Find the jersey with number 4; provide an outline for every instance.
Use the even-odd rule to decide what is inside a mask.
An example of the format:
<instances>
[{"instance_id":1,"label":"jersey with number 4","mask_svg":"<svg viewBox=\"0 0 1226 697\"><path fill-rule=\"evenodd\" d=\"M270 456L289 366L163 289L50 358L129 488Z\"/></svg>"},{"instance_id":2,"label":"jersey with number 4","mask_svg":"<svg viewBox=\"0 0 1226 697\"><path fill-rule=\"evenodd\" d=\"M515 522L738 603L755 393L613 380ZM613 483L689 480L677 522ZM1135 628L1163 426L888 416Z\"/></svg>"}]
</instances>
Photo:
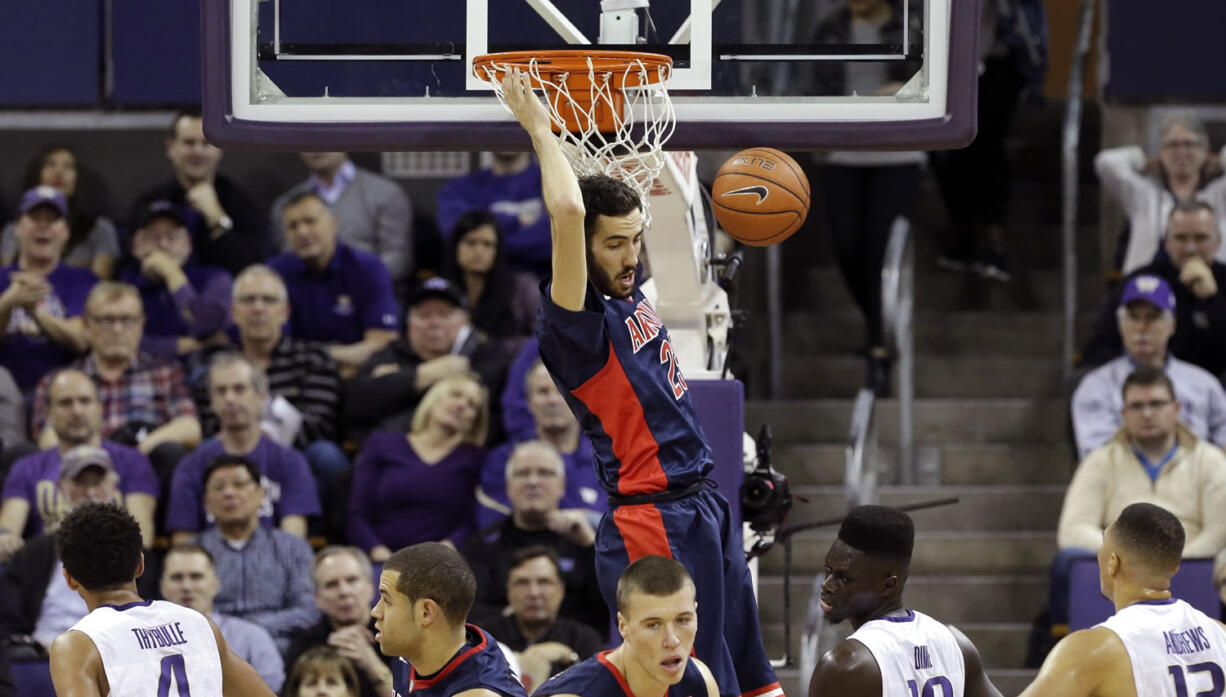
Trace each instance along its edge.
<instances>
[{"instance_id":1,"label":"jersey with number 4","mask_svg":"<svg viewBox=\"0 0 1226 697\"><path fill-rule=\"evenodd\" d=\"M91 639L99 652L110 689L109 697L222 697L221 663L215 636L207 619L196 611L165 601L145 601L119 606L101 605L69 630L80 631Z\"/></svg>"},{"instance_id":2,"label":"jersey with number 4","mask_svg":"<svg viewBox=\"0 0 1226 697\"><path fill-rule=\"evenodd\" d=\"M963 654L952 631L944 624L922 613L909 610L905 616L890 616L878 618L865 623L848 638L862 643L873 654L881 675L882 695L886 697L963 697L965 685L965 667Z\"/></svg>"},{"instance_id":3,"label":"jersey with number 4","mask_svg":"<svg viewBox=\"0 0 1226 697\"><path fill-rule=\"evenodd\" d=\"M712 467L713 460L666 328L650 303L637 288L627 300L602 296L589 285L583 309L572 312L552 303L548 281L542 285L544 295L538 325L541 358L593 444L600 483L610 493L625 495L654 493L672 489L683 489L701 480Z\"/></svg>"},{"instance_id":4,"label":"jersey with number 4","mask_svg":"<svg viewBox=\"0 0 1226 697\"><path fill-rule=\"evenodd\" d=\"M1124 608L1099 625L1113 631L1125 646L1131 662L1136 692L1143 697L1222 697L1226 687L1226 635L1219 623L1185 602L1172 598L1167 600L1138 602Z\"/></svg>"}]
</instances>

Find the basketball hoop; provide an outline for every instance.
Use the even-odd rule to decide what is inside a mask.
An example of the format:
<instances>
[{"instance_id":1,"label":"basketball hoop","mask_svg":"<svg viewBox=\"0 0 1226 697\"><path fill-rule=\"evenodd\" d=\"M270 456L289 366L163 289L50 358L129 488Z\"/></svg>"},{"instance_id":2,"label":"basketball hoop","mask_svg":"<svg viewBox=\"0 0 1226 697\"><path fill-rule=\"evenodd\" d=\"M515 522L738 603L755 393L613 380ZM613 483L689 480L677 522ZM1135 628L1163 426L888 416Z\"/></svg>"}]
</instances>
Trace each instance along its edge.
<instances>
[{"instance_id":1,"label":"basketball hoop","mask_svg":"<svg viewBox=\"0 0 1226 697\"><path fill-rule=\"evenodd\" d=\"M490 84L505 107L501 81L508 72L518 71L528 76L531 88L544 92L546 107L563 150L578 176L602 174L624 181L638 191L644 203L644 223L648 223L647 195L665 163L663 147L675 129L675 113L664 83L671 73L672 61L668 56L642 52L593 50L549 50L496 53L473 58L474 75Z\"/></svg>"}]
</instances>

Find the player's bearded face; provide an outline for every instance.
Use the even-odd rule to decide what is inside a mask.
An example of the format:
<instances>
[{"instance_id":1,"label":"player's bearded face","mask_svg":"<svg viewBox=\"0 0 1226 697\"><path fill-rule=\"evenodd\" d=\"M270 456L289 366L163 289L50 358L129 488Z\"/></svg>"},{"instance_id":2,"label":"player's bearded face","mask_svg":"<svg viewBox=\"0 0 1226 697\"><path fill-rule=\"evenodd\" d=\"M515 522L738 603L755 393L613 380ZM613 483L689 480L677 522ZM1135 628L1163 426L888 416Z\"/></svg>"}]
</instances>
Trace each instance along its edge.
<instances>
[{"instance_id":1,"label":"player's bearded face","mask_svg":"<svg viewBox=\"0 0 1226 697\"><path fill-rule=\"evenodd\" d=\"M632 295L636 282L636 274L642 242L642 214L636 209L624 216L598 216L594 232L589 240L587 258L589 277L599 292L610 297L622 299Z\"/></svg>"}]
</instances>

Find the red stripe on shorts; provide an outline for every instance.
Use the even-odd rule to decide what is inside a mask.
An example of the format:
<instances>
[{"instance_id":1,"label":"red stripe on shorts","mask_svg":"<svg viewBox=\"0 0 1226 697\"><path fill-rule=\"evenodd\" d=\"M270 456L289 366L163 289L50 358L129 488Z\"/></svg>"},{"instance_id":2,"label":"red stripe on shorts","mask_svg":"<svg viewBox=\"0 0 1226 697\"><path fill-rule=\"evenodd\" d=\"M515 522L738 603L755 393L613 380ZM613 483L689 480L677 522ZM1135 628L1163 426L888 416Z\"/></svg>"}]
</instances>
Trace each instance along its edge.
<instances>
[{"instance_id":1,"label":"red stripe on shorts","mask_svg":"<svg viewBox=\"0 0 1226 697\"><path fill-rule=\"evenodd\" d=\"M667 534L659 511L652 503L617 507L612 511L614 522L624 542L630 563L644 556L657 555L672 558Z\"/></svg>"}]
</instances>

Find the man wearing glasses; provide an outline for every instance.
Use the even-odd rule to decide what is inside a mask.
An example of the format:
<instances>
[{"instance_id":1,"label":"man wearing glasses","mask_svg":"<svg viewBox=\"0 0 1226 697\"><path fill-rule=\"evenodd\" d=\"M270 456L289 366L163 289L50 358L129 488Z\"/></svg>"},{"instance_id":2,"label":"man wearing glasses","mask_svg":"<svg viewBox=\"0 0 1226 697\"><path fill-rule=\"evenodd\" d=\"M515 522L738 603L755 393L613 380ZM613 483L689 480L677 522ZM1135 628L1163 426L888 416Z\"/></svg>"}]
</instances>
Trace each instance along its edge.
<instances>
[{"instance_id":1,"label":"man wearing glasses","mask_svg":"<svg viewBox=\"0 0 1226 697\"><path fill-rule=\"evenodd\" d=\"M1176 297L1167 281L1159 276L1144 274L1133 276L1126 283L1115 313L1124 350L1123 354L1086 375L1074 393L1072 401L1072 416L1079 457L1084 458L1093 450L1109 442L1122 425L1122 386L1126 377L1136 368L1144 366L1162 370L1171 379L1180 408L1179 420L1198 437L1220 446L1226 445L1226 392L1216 378L1204 369L1168 354L1168 344L1176 329Z\"/></svg>"},{"instance_id":2,"label":"man wearing glasses","mask_svg":"<svg viewBox=\"0 0 1226 697\"><path fill-rule=\"evenodd\" d=\"M1174 514L1184 526L1187 541L1183 551L1184 558L1215 557L1226 545L1226 456L1220 448L1195 436L1187 427L1179 423L1181 407L1170 378L1156 367L1139 367L1125 379L1121 390L1123 426L1108 443L1092 451L1079 465L1067 491L1058 527L1059 550L1051 570L1051 615L1054 634L1068 633L1069 575L1073 558L1096 554L1103 541L1104 531L1126 506L1142 501L1159 505Z\"/></svg>"},{"instance_id":3,"label":"man wearing glasses","mask_svg":"<svg viewBox=\"0 0 1226 697\"><path fill-rule=\"evenodd\" d=\"M152 462L163 488L159 500L166 501L166 488L179 461L201 439L201 429L181 365L176 360L159 358L140 351L145 316L139 293L132 285L104 280L93 287L85 303L84 327L90 351L71 365L95 380L102 409L101 432L104 438L136 448ZM57 445L57 435L47 424L46 414L48 377L38 384L33 408L32 429L42 450Z\"/></svg>"}]
</instances>

